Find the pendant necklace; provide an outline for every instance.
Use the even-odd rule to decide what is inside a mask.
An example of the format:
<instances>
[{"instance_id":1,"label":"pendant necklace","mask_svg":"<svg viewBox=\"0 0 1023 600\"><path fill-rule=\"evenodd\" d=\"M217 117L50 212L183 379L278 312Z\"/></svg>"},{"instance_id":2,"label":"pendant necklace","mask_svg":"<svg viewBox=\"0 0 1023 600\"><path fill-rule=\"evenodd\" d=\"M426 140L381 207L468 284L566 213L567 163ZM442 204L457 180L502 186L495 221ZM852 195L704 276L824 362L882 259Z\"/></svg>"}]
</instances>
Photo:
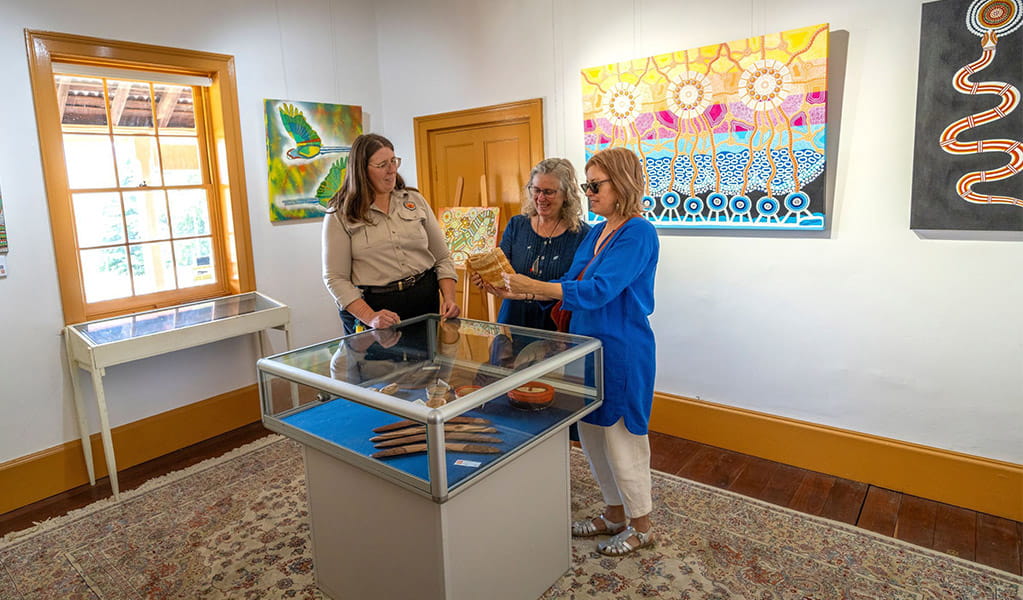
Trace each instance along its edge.
<instances>
[{"instance_id":1,"label":"pendant necklace","mask_svg":"<svg viewBox=\"0 0 1023 600\"><path fill-rule=\"evenodd\" d=\"M547 250L554 233L556 232L560 224L560 216L546 236L540 233L540 219L537 215L537 235L543 239L537 252L537 255L530 268L530 273L535 276L541 275L540 265L540 261L546 258L544 254Z\"/></svg>"}]
</instances>

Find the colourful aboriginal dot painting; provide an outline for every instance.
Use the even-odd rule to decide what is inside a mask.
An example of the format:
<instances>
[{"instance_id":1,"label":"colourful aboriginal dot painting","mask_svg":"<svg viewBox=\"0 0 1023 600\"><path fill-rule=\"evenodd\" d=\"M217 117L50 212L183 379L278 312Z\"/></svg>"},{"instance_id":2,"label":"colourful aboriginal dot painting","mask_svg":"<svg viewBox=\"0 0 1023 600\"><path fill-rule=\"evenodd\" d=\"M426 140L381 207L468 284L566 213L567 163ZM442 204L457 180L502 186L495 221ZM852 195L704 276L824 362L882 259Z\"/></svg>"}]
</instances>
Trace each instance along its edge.
<instances>
[{"instance_id":1,"label":"colourful aboriginal dot painting","mask_svg":"<svg viewBox=\"0 0 1023 600\"><path fill-rule=\"evenodd\" d=\"M490 250L496 246L497 234L497 224L499 220L499 207L449 207L442 209L439 220L454 262L458 268L462 268L468 256Z\"/></svg>"},{"instance_id":2,"label":"colourful aboriginal dot painting","mask_svg":"<svg viewBox=\"0 0 1023 600\"><path fill-rule=\"evenodd\" d=\"M789 31L584 69L582 75L585 147L587 158L606 147L623 146L635 151L644 164L646 174L645 215L656 227L682 229L824 230L826 222L826 141L828 29L827 23Z\"/></svg>"},{"instance_id":3,"label":"colourful aboriginal dot painting","mask_svg":"<svg viewBox=\"0 0 1023 600\"><path fill-rule=\"evenodd\" d=\"M1023 231L1023 109L1019 108L1023 79L1023 0L943 0L922 4L922 15L911 221L912 229L1003 231Z\"/></svg>"},{"instance_id":4,"label":"colourful aboriginal dot painting","mask_svg":"<svg viewBox=\"0 0 1023 600\"><path fill-rule=\"evenodd\" d=\"M295 219L323 217L330 198L341 188L351 143L362 131L362 108L356 106L267 99L264 103L264 116L267 135L269 210L271 222Z\"/></svg>"}]
</instances>

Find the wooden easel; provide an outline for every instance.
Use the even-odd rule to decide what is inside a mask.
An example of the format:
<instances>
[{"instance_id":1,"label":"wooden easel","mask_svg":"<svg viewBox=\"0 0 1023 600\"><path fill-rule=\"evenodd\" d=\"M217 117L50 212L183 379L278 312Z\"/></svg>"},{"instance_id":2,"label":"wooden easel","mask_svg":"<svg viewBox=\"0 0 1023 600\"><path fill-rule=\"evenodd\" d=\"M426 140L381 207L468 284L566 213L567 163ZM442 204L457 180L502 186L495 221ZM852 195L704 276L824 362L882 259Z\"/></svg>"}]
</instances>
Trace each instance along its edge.
<instances>
[{"instance_id":1,"label":"wooden easel","mask_svg":"<svg viewBox=\"0 0 1023 600\"><path fill-rule=\"evenodd\" d=\"M468 314L469 303L471 286L469 280L469 274L467 266L463 266L461 278L463 283L462 296L462 303L461 310L463 315ZM486 298L488 313L488 321L495 322L497 318L496 302L494 296L484 292L483 294ZM486 174L480 175L480 206L485 208L489 206ZM459 176L456 181L455 191L454 206L460 207L461 205L464 183L463 177Z\"/></svg>"}]
</instances>

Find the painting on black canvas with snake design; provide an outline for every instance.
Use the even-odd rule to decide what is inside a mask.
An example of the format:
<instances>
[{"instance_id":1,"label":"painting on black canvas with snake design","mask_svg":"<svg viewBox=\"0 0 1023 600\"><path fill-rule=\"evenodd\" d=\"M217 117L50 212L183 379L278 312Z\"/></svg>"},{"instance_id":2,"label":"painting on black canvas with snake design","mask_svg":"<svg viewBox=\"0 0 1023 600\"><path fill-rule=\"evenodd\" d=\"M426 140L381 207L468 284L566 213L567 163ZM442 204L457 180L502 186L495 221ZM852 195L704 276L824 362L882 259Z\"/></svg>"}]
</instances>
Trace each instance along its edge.
<instances>
[{"instance_id":1,"label":"painting on black canvas with snake design","mask_svg":"<svg viewBox=\"0 0 1023 600\"><path fill-rule=\"evenodd\" d=\"M1023 82L1023 0L942 0L922 5L921 35L911 217L912 230L1023 231L1023 109L1020 105Z\"/></svg>"}]
</instances>

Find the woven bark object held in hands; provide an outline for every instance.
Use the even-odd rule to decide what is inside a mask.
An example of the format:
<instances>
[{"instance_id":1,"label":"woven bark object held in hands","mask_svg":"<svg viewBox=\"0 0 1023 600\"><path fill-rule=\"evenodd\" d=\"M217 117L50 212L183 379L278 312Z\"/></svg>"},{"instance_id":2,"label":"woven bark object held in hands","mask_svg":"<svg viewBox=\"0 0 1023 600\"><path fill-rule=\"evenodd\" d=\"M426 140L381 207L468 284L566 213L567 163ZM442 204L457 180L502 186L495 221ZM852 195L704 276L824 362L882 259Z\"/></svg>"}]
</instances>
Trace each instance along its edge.
<instances>
[{"instance_id":1,"label":"woven bark object held in hands","mask_svg":"<svg viewBox=\"0 0 1023 600\"><path fill-rule=\"evenodd\" d=\"M495 287L504 287L505 283L503 277L503 273L513 274L515 272L500 247L496 247L488 252L470 255L467 259L467 263L468 267L480 275L483 280Z\"/></svg>"}]
</instances>

